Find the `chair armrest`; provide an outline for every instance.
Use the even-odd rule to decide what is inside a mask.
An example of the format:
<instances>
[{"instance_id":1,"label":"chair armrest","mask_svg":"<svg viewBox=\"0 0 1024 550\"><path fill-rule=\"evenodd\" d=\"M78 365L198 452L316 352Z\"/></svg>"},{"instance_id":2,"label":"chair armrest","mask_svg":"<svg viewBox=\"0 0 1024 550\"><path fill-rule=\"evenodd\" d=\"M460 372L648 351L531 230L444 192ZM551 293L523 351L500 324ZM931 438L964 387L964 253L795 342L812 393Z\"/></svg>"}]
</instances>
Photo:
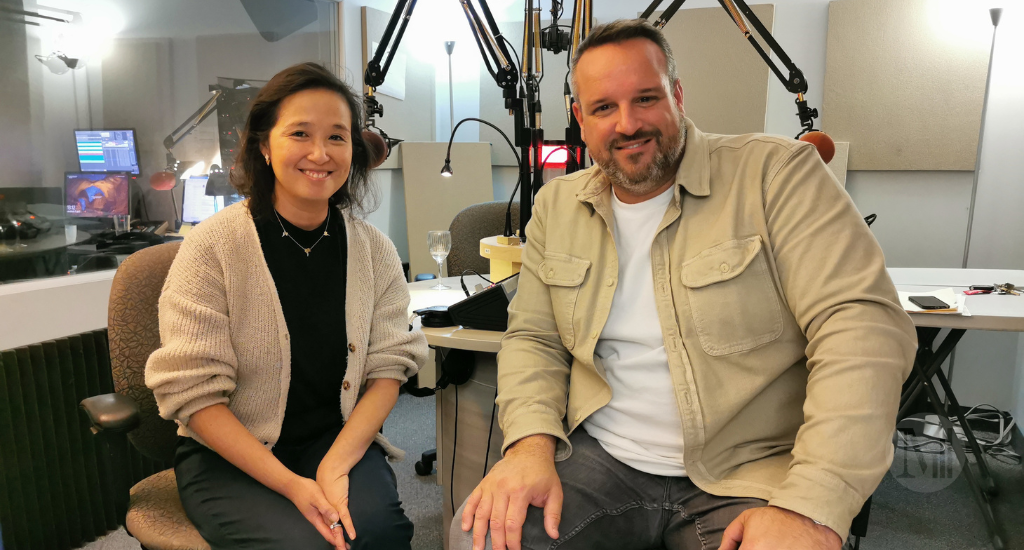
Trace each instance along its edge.
<instances>
[{"instance_id":1,"label":"chair armrest","mask_svg":"<svg viewBox=\"0 0 1024 550\"><path fill-rule=\"evenodd\" d=\"M121 394L114 393L90 397L81 401L80 406L90 422L90 429L95 435L101 432L126 433L136 428L140 423L140 414L138 405L134 400Z\"/></svg>"}]
</instances>

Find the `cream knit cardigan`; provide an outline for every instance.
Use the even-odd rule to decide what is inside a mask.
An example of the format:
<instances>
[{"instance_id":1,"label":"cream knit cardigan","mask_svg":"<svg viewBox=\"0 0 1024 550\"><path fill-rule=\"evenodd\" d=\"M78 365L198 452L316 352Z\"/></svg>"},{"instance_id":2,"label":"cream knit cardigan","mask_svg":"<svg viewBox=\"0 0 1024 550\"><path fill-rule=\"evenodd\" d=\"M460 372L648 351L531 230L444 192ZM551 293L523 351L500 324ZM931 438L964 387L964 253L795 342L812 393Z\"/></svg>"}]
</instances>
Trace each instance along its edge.
<instances>
[{"instance_id":1,"label":"cream knit cardigan","mask_svg":"<svg viewBox=\"0 0 1024 550\"><path fill-rule=\"evenodd\" d=\"M146 385L153 390L161 417L178 422L178 434L202 441L187 425L192 414L213 404L226 404L248 431L269 449L280 436L290 382L290 337L273 278L263 256L254 222L244 201L224 209L189 232L170 268L159 302L160 349L151 354L146 366ZM404 382L425 362L428 350L423 332L409 330L407 310L410 298L397 251L389 238L369 224L346 214L347 268L345 319L350 353L341 393L341 413L347 422L368 379L395 379ZM379 434L376 439L393 459L401 459L402 453Z\"/></svg>"}]
</instances>

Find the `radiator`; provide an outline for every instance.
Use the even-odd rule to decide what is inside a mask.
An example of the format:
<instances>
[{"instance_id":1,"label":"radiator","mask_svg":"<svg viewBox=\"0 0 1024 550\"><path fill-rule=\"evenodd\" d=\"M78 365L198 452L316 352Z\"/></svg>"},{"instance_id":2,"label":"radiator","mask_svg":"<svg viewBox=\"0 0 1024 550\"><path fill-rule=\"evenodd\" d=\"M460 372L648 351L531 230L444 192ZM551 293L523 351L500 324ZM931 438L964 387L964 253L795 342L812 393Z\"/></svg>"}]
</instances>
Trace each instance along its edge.
<instances>
[{"instance_id":1,"label":"radiator","mask_svg":"<svg viewBox=\"0 0 1024 550\"><path fill-rule=\"evenodd\" d=\"M0 525L2 529L2 547L8 550L68 550L79 547L117 528L124 515L127 495L117 494L106 442L92 435L77 404L84 398L113 391L106 331L100 330L20 348L0 352ZM129 446L131 484L169 466L146 458Z\"/></svg>"}]
</instances>

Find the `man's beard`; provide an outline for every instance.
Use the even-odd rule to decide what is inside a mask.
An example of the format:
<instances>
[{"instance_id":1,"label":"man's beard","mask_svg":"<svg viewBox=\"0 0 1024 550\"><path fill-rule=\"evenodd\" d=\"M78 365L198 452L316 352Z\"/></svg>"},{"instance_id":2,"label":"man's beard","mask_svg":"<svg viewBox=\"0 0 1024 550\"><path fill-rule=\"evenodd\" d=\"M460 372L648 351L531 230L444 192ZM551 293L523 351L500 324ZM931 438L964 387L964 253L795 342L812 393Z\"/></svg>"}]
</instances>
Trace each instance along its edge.
<instances>
[{"instance_id":1,"label":"man's beard","mask_svg":"<svg viewBox=\"0 0 1024 550\"><path fill-rule=\"evenodd\" d=\"M607 156L603 159L595 157L596 162L612 184L635 196L646 195L660 188L675 170L684 150L687 132L684 118L679 116L679 133L664 140L661 130L639 131L631 136L613 140L607 147ZM658 147L654 157L648 165L630 174L614 157L615 148L623 143L648 138L654 139Z\"/></svg>"}]
</instances>

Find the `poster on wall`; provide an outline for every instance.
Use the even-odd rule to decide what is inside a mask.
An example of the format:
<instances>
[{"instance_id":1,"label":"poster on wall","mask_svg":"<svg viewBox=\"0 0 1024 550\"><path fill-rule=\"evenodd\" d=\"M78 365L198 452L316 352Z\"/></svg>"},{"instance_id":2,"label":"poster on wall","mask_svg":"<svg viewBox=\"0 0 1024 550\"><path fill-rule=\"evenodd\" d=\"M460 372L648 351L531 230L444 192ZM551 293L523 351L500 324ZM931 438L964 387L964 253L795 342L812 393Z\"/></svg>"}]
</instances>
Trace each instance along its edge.
<instances>
[{"instance_id":1,"label":"poster on wall","mask_svg":"<svg viewBox=\"0 0 1024 550\"><path fill-rule=\"evenodd\" d=\"M387 73L385 82L376 88L376 93L386 95L401 100L405 100L407 58L405 54L396 52ZM371 42L370 56L372 56L379 46L378 42ZM386 56L382 61L382 65L386 60Z\"/></svg>"}]
</instances>

